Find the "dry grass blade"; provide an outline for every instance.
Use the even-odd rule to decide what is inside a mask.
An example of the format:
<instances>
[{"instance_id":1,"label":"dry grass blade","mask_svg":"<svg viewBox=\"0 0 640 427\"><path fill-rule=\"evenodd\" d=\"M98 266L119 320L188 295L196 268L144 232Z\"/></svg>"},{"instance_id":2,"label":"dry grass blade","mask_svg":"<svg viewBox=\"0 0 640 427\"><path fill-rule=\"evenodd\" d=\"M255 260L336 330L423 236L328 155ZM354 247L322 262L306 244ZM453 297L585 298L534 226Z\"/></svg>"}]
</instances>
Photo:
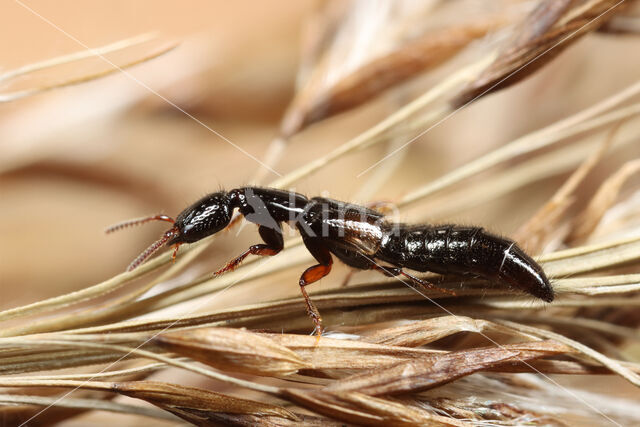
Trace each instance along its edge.
<instances>
[{"instance_id":1,"label":"dry grass blade","mask_svg":"<svg viewBox=\"0 0 640 427\"><path fill-rule=\"evenodd\" d=\"M122 40L108 45L93 49L88 50L84 50L70 54L31 64L12 70L0 74L0 83L8 81L34 72L77 61L99 55L104 55L150 41L158 37L154 34L149 33Z\"/></svg>"},{"instance_id":2,"label":"dry grass blade","mask_svg":"<svg viewBox=\"0 0 640 427\"><path fill-rule=\"evenodd\" d=\"M78 333L130 332L160 330L166 328L176 328L209 325L223 321L229 324L259 327L265 316L271 318L288 331L294 326L292 322L287 322L283 325L284 320L278 317L294 314L306 319L301 328L306 328L310 326L304 311L304 302L298 296L288 299L261 303L253 305L236 307L201 315L186 315L159 319L125 321L106 325L72 331ZM420 300L424 301L424 297L401 285L392 281L389 285L380 289L364 291L355 287L345 290L335 290L330 293L314 296L313 301L320 310L376 304L394 303ZM443 297L442 293L438 292L425 294L431 298Z\"/></svg>"},{"instance_id":3,"label":"dry grass blade","mask_svg":"<svg viewBox=\"0 0 640 427\"><path fill-rule=\"evenodd\" d=\"M518 28L513 37L491 65L475 80L469 84L453 102L455 109L472 101L510 86L531 75L547 64L586 33L595 29L613 17L615 8L624 2L617 0L558 0L551 2L539 2L538 5Z\"/></svg>"},{"instance_id":4,"label":"dry grass blade","mask_svg":"<svg viewBox=\"0 0 640 427\"><path fill-rule=\"evenodd\" d=\"M618 251L628 245L634 245L639 240L638 236L631 236L611 241L601 243L586 245L574 248L561 250L551 253L545 254L540 257L541 261L545 264L569 259L578 259L582 257L586 257L608 252L613 251Z\"/></svg>"},{"instance_id":5,"label":"dry grass blade","mask_svg":"<svg viewBox=\"0 0 640 427\"><path fill-rule=\"evenodd\" d=\"M637 238L627 239L611 242L606 245L592 246L595 250L571 256L570 250L556 252L553 255L555 259L546 258L550 261L545 262L545 270L550 277L564 277L568 275L591 272L620 265L640 259L640 243ZM564 258L560 263L558 258L564 255L572 259ZM586 246L579 249L584 250Z\"/></svg>"},{"instance_id":6,"label":"dry grass blade","mask_svg":"<svg viewBox=\"0 0 640 427\"><path fill-rule=\"evenodd\" d=\"M218 369L272 376L286 376L303 369L305 373L318 372L334 376L339 375L341 371L349 371L368 370L430 355L434 351L423 349L413 349L387 345L379 345L357 341L323 338L318 341L317 337L289 334L255 334L236 329L214 328L204 328L160 335L154 341L167 350L189 357Z\"/></svg>"},{"instance_id":7,"label":"dry grass blade","mask_svg":"<svg viewBox=\"0 0 640 427\"><path fill-rule=\"evenodd\" d=\"M0 312L0 321L4 321L19 317L41 313L62 308L91 299L103 296L116 290L133 280L140 277L165 265L171 261L171 253L164 253L142 265L134 271L122 273L100 283L80 290L59 296L43 300L23 306L5 310ZM206 245L210 241L208 240L186 248L182 250L183 254L188 251L192 251Z\"/></svg>"},{"instance_id":8,"label":"dry grass blade","mask_svg":"<svg viewBox=\"0 0 640 427\"><path fill-rule=\"evenodd\" d=\"M640 387L640 376L618 362L592 349L585 345L557 333L530 326L518 324L514 322L506 321L502 321L505 325L524 332L535 334L541 337L551 339L556 341L562 345L570 348L600 363L623 377L636 386Z\"/></svg>"},{"instance_id":9,"label":"dry grass blade","mask_svg":"<svg viewBox=\"0 0 640 427\"><path fill-rule=\"evenodd\" d=\"M476 180L470 180L467 185L458 186L431 198L403 199L398 203L398 207L403 207L409 202L424 202L422 211L429 213L424 217L425 221L445 221L461 212L466 212L481 207L494 200L498 201L515 195L529 185L534 185L548 179L552 179L571 171L585 158L598 148L597 133L590 136L586 136L578 143L559 146L548 153L535 153L529 158L517 162L518 167L509 167L500 170L488 171L487 176ZM636 140L632 138L616 138L615 150L632 146ZM640 129L640 122L636 122L637 124ZM419 215L418 220L424 219ZM390 159L386 162L394 161Z\"/></svg>"},{"instance_id":10,"label":"dry grass blade","mask_svg":"<svg viewBox=\"0 0 640 427\"><path fill-rule=\"evenodd\" d=\"M61 339L39 339L5 338L0 343L2 347L10 351L29 343L34 347L42 347L50 349L69 347L79 349L95 349L109 352L114 355L121 355L115 361L120 361L128 357L142 357L161 362L171 366L193 372L231 385L243 387L253 390L275 395L279 393L279 388L241 379L230 376L207 368L184 362L172 357L146 350L141 349L141 344L134 348L122 345L98 343L91 341L85 341L83 337L61 335ZM20 379L0 379L0 387L27 386L42 386L53 387L57 386L68 387L77 387L102 390L108 389L109 383L93 381L53 380L55 381Z\"/></svg>"},{"instance_id":11,"label":"dry grass blade","mask_svg":"<svg viewBox=\"0 0 640 427\"><path fill-rule=\"evenodd\" d=\"M113 292L134 278L140 276L153 269L158 265L162 264L161 257L158 257L136 270L132 272L123 273L96 285L74 292L44 300L23 306L10 309L0 312L0 321L3 321L22 316L53 310ZM166 255L167 260L162 261L169 261Z\"/></svg>"},{"instance_id":12,"label":"dry grass blade","mask_svg":"<svg viewBox=\"0 0 640 427\"><path fill-rule=\"evenodd\" d=\"M55 82L39 84L35 87L12 92L0 93L0 103L13 101L52 90L75 85L91 81L119 72L124 69L149 61L163 55L176 47L178 43L172 43L153 50L134 59L122 62L115 67L108 67L100 71L71 77ZM109 53L120 51L152 40L155 35L142 35L133 38L120 41L97 49L85 50L76 53L29 65L5 73L0 76L0 82L7 81L28 74L96 56L103 56Z\"/></svg>"},{"instance_id":13,"label":"dry grass blade","mask_svg":"<svg viewBox=\"0 0 640 427\"><path fill-rule=\"evenodd\" d=\"M552 341L537 342L455 352L439 355L435 355L418 360L398 364L392 367L365 374L360 374L337 381L328 386L326 390L335 391L355 391L369 395L383 395L407 393L420 391L439 386L476 372L496 368L502 365L517 362L525 363L531 360L546 356L564 354L571 351L568 346Z\"/></svg>"},{"instance_id":14,"label":"dry grass blade","mask_svg":"<svg viewBox=\"0 0 640 427\"><path fill-rule=\"evenodd\" d=\"M206 328L159 335L154 341L162 347L172 352L184 355L216 368L259 375L288 375L310 366L294 352L261 335L241 330L221 328Z\"/></svg>"},{"instance_id":15,"label":"dry grass blade","mask_svg":"<svg viewBox=\"0 0 640 427\"><path fill-rule=\"evenodd\" d=\"M289 334L273 334L270 338L295 352L309 367L304 373L320 371L326 375L334 376L343 376L342 372L351 372L374 369L384 366L390 366L400 362L428 356L432 354L434 350L422 349L412 349L404 347L385 345L381 345L352 340L333 339L324 337L318 341L315 337L309 336Z\"/></svg>"},{"instance_id":16,"label":"dry grass blade","mask_svg":"<svg viewBox=\"0 0 640 427\"><path fill-rule=\"evenodd\" d=\"M391 129L404 121L418 111L433 103L443 95L458 87L462 83L469 80L469 78L491 61L492 57L486 57L461 69L434 87L430 89L417 99L408 104L366 131L360 134L329 153L308 163L303 166L272 182L271 186L278 188L284 188L340 158L357 150L361 150L387 139L380 137ZM447 106L431 110L428 115L427 124L432 125L447 116L451 112Z\"/></svg>"},{"instance_id":17,"label":"dry grass blade","mask_svg":"<svg viewBox=\"0 0 640 427\"><path fill-rule=\"evenodd\" d=\"M497 368L491 369L488 371L518 373L551 374L574 375L616 375L611 370L605 367L577 361L549 360L536 360L524 364L516 362L511 365L503 365ZM635 373L640 373L640 366L636 364L624 366Z\"/></svg>"},{"instance_id":18,"label":"dry grass blade","mask_svg":"<svg viewBox=\"0 0 640 427\"><path fill-rule=\"evenodd\" d=\"M195 245L184 251L174 264L155 279L121 297L109 300L104 303L95 305L85 309L75 311L70 314L64 314L41 321L36 321L13 328L6 328L0 331L0 336L13 336L62 330L125 318L132 313L139 314L143 312L142 308L151 301L140 301L139 298L150 289L174 276L183 269L188 266L191 261L206 249L206 244ZM129 281L135 279L137 275L130 276L128 272L119 276L125 281L108 284L109 281L99 284L97 288L93 287L87 288L77 295L71 294L64 295L53 300L49 306L36 305L32 307L33 312L52 310L64 305L77 303L87 299L97 298L112 292ZM156 263L155 268L162 266L164 262ZM170 260L168 253L163 256ZM90 289L89 294L82 292ZM193 286L197 282L192 282Z\"/></svg>"},{"instance_id":19,"label":"dry grass blade","mask_svg":"<svg viewBox=\"0 0 640 427\"><path fill-rule=\"evenodd\" d=\"M5 425L20 425L28 422L28 426L49 425L91 410L99 410L125 414L139 415L158 419L175 420L173 416L161 410L134 405L93 399L65 397L63 400L56 396L11 395L3 394L0 398L0 405L17 405L0 408L0 417ZM37 413L41 411L41 407L48 407L46 419L32 419Z\"/></svg>"},{"instance_id":20,"label":"dry grass blade","mask_svg":"<svg viewBox=\"0 0 640 427\"><path fill-rule=\"evenodd\" d=\"M606 322L587 318L575 317L570 318L560 317L539 316L529 315L519 315L512 314L495 316L502 319L517 321L523 323L543 324L561 326L568 329L584 330L588 330L608 335L621 337L630 339L640 341L640 330L613 324Z\"/></svg>"},{"instance_id":21,"label":"dry grass blade","mask_svg":"<svg viewBox=\"0 0 640 427\"><path fill-rule=\"evenodd\" d=\"M43 410L34 404L30 404L9 398L6 402L0 401L0 418L5 426L18 426L23 425ZM81 414L86 411L82 409L61 407L51 407L47 412L47 420L37 418L27 425L37 427L42 426L47 426L64 421L77 415ZM30 398L37 401L34 395Z\"/></svg>"},{"instance_id":22,"label":"dry grass blade","mask_svg":"<svg viewBox=\"0 0 640 427\"><path fill-rule=\"evenodd\" d=\"M640 93L640 82L636 82L618 93L573 115L516 139L493 151L411 192L403 197L399 203L403 206L409 205L452 186L468 178L504 162L552 145L565 138L586 131L596 129L604 125L637 115L640 111L640 104L634 104L631 108L625 107L610 113L604 114L611 108L627 101Z\"/></svg>"},{"instance_id":23,"label":"dry grass blade","mask_svg":"<svg viewBox=\"0 0 640 427\"><path fill-rule=\"evenodd\" d=\"M435 426L466 426L470 424L451 418L436 415L422 409L408 406L398 402L373 397L356 392L336 392L321 390L310 390L288 389L283 391L285 397L304 407L325 415L359 425L386 426L390 425L407 426L424 425Z\"/></svg>"},{"instance_id":24,"label":"dry grass blade","mask_svg":"<svg viewBox=\"0 0 640 427\"><path fill-rule=\"evenodd\" d=\"M514 239L532 253L539 253L543 248L548 238L552 231L556 230L560 222L573 202L574 197L572 196L578 186L584 181L587 176L601 160L612 143L618 127L617 126L612 129L609 135L597 150L592 153L584 161L571 175L549 200L544 206L540 208L529 221L520 227L518 231L514 234Z\"/></svg>"},{"instance_id":25,"label":"dry grass blade","mask_svg":"<svg viewBox=\"0 0 640 427\"><path fill-rule=\"evenodd\" d=\"M202 389L166 383L143 381L136 382L122 382L113 384L114 391L127 396L147 401L195 425L202 426L235 425L265 425L269 426L296 425L302 421L298 416L283 408L245 399L241 399Z\"/></svg>"},{"instance_id":26,"label":"dry grass blade","mask_svg":"<svg viewBox=\"0 0 640 427\"><path fill-rule=\"evenodd\" d=\"M97 373L78 373L54 375L43 375L39 376L33 375L29 377L32 379L61 379L78 380L107 379L120 378L121 380L144 377L148 374L159 370L167 366L163 363L150 363L144 364L132 368L113 370Z\"/></svg>"},{"instance_id":27,"label":"dry grass blade","mask_svg":"<svg viewBox=\"0 0 640 427\"><path fill-rule=\"evenodd\" d=\"M163 419L170 415L156 409L113 402L114 395L103 391L78 390L71 399L60 399L60 389L41 387L26 387L24 388L14 388L3 390L4 394L0 394L0 420L6 425L22 425L46 407L52 409L51 422L60 422L95 409L99 409L124 414L146 415ZM46 425L43 420L35 419L33 423L29 422L28 425Z\"/></svg>"},{"instance_id":28,"label":"dry grass blade","mask_svg":"<svg viewBox=\"0 0 640 427\"><path fill-rule=\"evenodd\" d=\"M573 245L585 241L588 237L595 229L608 209L615 203L625 182L640 170L640 160L633 160L624 164L621 169L608 178L600 187L589 203L586 209L575 218L569 234L566 239L567 244Z\"/></svg>"},{"instance_id":29,"label":"dry grass blade","mask_svg":"<svg viewBox=\"0 0 640 427\"><path fill-rule=\"evenodd\" d=\"M42 371L47 369L54 370L91 364L114 362L118 360L119 356L97 351L82 351L80 354L76 351L62 351L49 348L49 352L25 356L4 357L0 369L0 374L7 375Z\"/></svg>"},{"instance_id":30,"label":"dry grass blade","mask_svg":"<svg viewBox=\"0 0 640 427\"><path fill-rule=\"evenodd\" d=\"M396 346L416 347L425 345L455 333L464 332L472 332L484 334L491 332L495 332L513 336L515 332L511 329L482 319L475 319L465 316L442 316L433 318L409 323L411 324L375 331L363 337L364 340L381 344ZM516 335L523 336L517 333Z\"/></svg>"},{"instance_id":31,"label":"dry grass blade","mask_svg":"<svg viewBox=\"0 0 640 427\"><path fill-rule=\"evenodd\" d=\"M464 25L449 27L428 33L399 47L395 50L368 62L327 88L323 86L326 70L318 68L303 89L298 91L282 122L281 133L282 138L289 138L309 125L361 105L388 89L441 64L456 54L474 40L503 25L505 21L501 16L482 22L475 22Z\"/></svg>"}]
</instances>

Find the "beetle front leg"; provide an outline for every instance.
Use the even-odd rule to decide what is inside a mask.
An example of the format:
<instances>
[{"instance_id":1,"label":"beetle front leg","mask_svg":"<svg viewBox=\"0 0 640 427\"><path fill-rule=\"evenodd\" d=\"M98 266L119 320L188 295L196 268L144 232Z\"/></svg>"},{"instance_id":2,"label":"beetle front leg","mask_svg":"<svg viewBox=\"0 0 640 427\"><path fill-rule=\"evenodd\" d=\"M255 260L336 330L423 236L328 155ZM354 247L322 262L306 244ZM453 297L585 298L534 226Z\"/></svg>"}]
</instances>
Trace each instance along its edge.
<instances>
[{"instance_id":1,"label":"beetle front leg","mask_svg":"<svg viewBox=\"0 0 640 427\"><path fill-rule=\"evenodd\" d=\"M265 243L253 245L243 253L229 262L223 267L214 273L214 276L219 276L223 274L236 269L246 257L250 255L271 256L277 255L284 247L283 237L280 229L275 229L263 226L259 226L259 233Z\"/></svg>"}]
</instances>

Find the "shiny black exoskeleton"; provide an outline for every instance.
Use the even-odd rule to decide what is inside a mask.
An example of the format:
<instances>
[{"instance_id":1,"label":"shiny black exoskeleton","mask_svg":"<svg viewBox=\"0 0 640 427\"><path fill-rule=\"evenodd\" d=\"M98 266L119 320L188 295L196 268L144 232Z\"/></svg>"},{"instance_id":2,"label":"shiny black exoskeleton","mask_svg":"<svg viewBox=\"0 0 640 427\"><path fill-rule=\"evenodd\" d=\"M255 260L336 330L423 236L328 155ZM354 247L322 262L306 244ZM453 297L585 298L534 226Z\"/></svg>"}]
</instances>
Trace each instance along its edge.
<instances>
[{"instance_id":1,"label":"shiny black exoskeleton","mask_svg":"<svg viewBox=\"0 0 640 427\"><path fill-rule=\"evenodd\" d=\"M453 225L413 225L388 222L380 212L361 206L321 197L308 198L299 193L258 187L243 187L226 192L222 191L207 195L186 209L175 219L161 215L121 223L109 228L108 232L154 220L173 222L173 227L130 264L129 270L136 268L164 244L174 246L174 259L179 245L198 241L225 228L231 223L233 210L237 208L245 219L258 225L258 231L264 243L254 245L220 269L216 275L235 269L248 255L274 256L283 249L282 223L286 222L300 232L306 247L319 263L305 270L299 282L309 313L319 334L322 330L321 319L318 311L307 295L305 286L322 278L330 272L334 256L353 268L367 270L376 270L388 276L402 275L415 284L432 287L433 285L406 272L403 268L424 272L447 273L477 276L520 289L549 303L554 299L553 290L542 268L512 241L489 233L478 227L468 227ZM379 260L392 266L379 265Z\"/></svg>"}]
</instances>

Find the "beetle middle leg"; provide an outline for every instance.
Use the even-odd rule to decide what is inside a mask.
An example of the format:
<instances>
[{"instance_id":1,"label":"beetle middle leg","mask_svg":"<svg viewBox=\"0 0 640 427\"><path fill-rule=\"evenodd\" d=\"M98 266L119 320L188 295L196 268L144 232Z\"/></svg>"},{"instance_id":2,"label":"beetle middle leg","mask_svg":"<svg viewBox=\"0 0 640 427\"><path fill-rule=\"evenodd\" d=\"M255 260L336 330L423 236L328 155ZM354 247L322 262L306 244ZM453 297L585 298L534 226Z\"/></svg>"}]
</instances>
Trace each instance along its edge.
<instances>
[{"instance_id":1,"label":"beetle middle leg","mask_svg":"<svg viewBox=\"0 0 640 427\"><path fill-rule=\"evenodd\" d=\"M371 269L378 271L388 277L395 277L400 275L405 277L413 283L429 289L434 289L453 296L456 296L455 292L450 290L439 287L428 281L421 279L410 274L406 272L401 268L395 267L380 266L376 264L371 265Z\"/></svg>"},{"instance_id":2,"label":"beetle middle leg","mask_svg":"<svg viewBox=\"0 0 640 427\"><path fill-rule=\"evenodd\" d=\"M334 255L345 264L351 268L348 272L341 285L342 287L346 287L357 270L365 270L370 269L371 261L365 256L355 251L351 251L331 242L325 242L325 244Z\"/></svg>"},{"instance_id":3,"label":"beetle middle leg","mask_svg":"<svg viewBox=\"0 0 640 427\"><path fill-rule=\"evenodd\" d=\"M273 256L279 253L283 249L284 245L282 233L280 229L276 229L264 226L260 226L258 232L265 243L253 245L243 253L229 262L219 270L214 273L214 276L218 276L230 271L235 270L246 257L250 255Z\"/></svg>"},{"instance_id":4,"label":"beetle middle leg","mask_svg":"<svg viewBox=\"0 0 640 427\"><path fill-rule=\"evenodd\" d=\"M306 269L301 276L299 282L300 288L306 304L308 313L315 325L315 334L321 337L323 330L322 319L318 310L311 300L306 291L306 286L319 280L325 276L331 271L333 260L331 253L322 243L314 239L307 238L302 240L309 251L319 263Z\"/></svg>"}]
</instances>

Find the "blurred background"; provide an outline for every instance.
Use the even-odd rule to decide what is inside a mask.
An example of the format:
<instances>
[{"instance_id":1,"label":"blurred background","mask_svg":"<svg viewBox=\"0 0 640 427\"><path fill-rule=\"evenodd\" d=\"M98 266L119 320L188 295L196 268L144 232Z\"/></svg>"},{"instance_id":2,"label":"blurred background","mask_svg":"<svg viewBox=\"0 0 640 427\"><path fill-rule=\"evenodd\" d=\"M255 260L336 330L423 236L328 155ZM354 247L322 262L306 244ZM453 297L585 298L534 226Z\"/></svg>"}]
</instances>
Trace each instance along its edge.
<instances>
[{"instance_id":1,"label":"blurred background","mask_svg":"<svg viewBox=\"0 0 640 427\"><path fill-rule=\"evenodd\" d=\"M149 32L156 32L161 39L179 43L178 47L164 56L128 70L130 76L118 73L96 81L0 105L1 220L0 278L3 290L2 309L78 289L123 271L130 260L164 229L162 225L106 237L103 228L117 221L161 211L174 215L197 198L222 186L229 188L246 183L260 165L179 109L184 109L255 157L260 157L276 131L279 118L292 95L299 47L297 41L312 2L260 4L251 2L147 2L107 1L88 4L35 2L25 6L11 2L3 4L1 37L12 42L0 53L3 71L84 49L82 45L98 47ZM70 72L81 74L111 66L97 59L26 77L3 88L6 92L39 85L41 81L55 81ZM148 45L113 60L140 57ZM312 151L322 153L322 146Z\"/></svg>"},{"instance_id":2,"label":"blurred background","mask_svg":"<svg viewBox=\"0 0 640 427\"><path fill-rule=\"evenodd\" d=\"M90 2L33 0L2 3L0 14L0 76L0 144L0 310L89 287L122 272L131 261L167 228L162 224L152 224L106 236L104 228L122 220L158 213L174 216L203 194L257 182L266 185L337 148L398 110L464 66L507 40L536 2L515 0L483 1L363 2L273 1L97 1ZM637 82L640 75L640 39L637 34L591 33L576 41L552 62L521 83L477 101L442 121L399 151L395 150L427 129L421 128L340 158L286 187L312 196L321 195L354 202L395 201L423 185L515 139L589 107ZM600 130L571 140L591 140L559 167L512 191L476 195L472 203L462 203L464 183L454 203L444 194L400 209L397 220L477 224L509 236L537 211L607 134ZM610 151L577 191L578 206L584 206L603 180L640 154L639 125L630 121L619 131L623 147ZM280 273L271 280L236 287L203 307L207 310L237 304L300 294L296 283L299 270ZM175 284L217 268L258 240L255 227L242 227L239 233L225 233ZM407 45L434 41L458 40L449 52L431 64L416 64ZM14 70L56 57L107 46L101 57L59 62L40 70L7 77ZM338 82L347 88L354 73L372 86L346 90L353 97L326 107L329 89ZM623 188L621 200L634 200L637 221L638 181L631 179ZM347 270L337 265L336 272L314 287L319 289L341 283ZM386 81L375 75L390 64L400 70ZM497 168L497 172L508 170L512 162ZM369 169L391 152L390 158Z\"/></svg>"}]
</instances>

